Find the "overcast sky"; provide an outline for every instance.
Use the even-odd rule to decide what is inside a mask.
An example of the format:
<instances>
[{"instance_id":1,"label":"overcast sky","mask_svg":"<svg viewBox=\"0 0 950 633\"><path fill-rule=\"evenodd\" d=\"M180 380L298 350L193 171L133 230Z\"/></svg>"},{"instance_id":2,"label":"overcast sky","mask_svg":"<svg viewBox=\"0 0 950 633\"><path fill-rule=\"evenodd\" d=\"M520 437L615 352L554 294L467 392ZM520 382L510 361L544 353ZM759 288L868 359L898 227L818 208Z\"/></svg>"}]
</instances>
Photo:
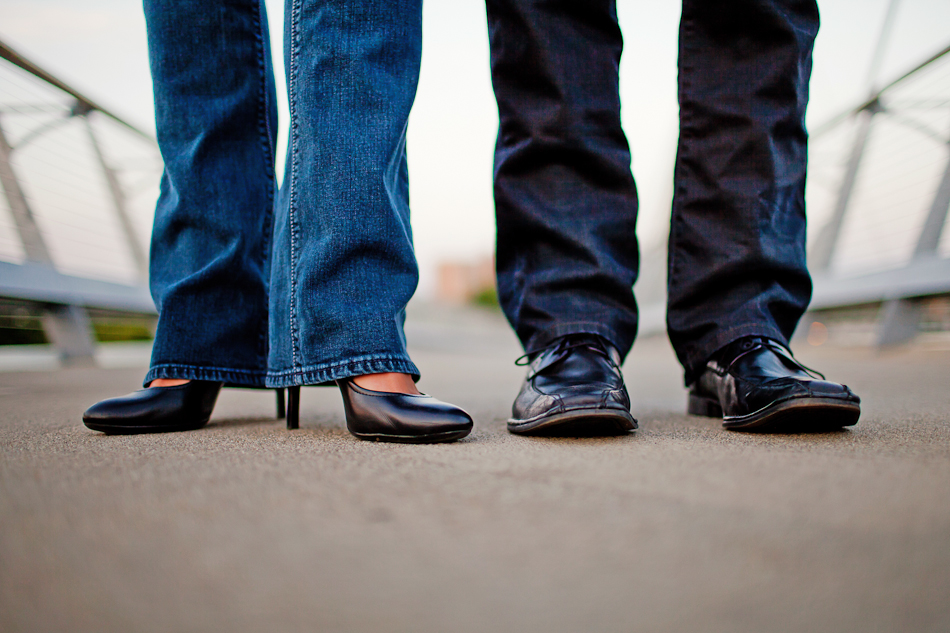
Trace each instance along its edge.
<instances>
[{"instance_id":1,"label":"overcast sky","mask_svg":"<svg viewBox=\"0 0 950 633\"><path fill-rule=\"evenodd\" d=\"M429 0L425 2L422 77L410 125L409 143L411 195L417 251L423 270L423 292L431 286L433 265L440 260L474 258L492 252L495 228L491 195L491 161L497 118L489 80L487 33L483 0ZM0 37L29 58L120 115L149 130L154 128L144 26L140 3L132 0L0 0ZM633 150L633 169L641 195L640 237L646 247L662 239L668 221L677 126L676 59L679 3L668 0L621 0L617 3L626 44L621 70L623 122ZM808 123L813 127L859 100L866 93L871 52L882 23L888 0L828 0L821 2L822 26L816 49ZM879 80L884 82L950 43L950 0L902 0ZM279 54L282 3L268 0L275 51ZM286 115L280 125L286 130Z\"/></svg>"}]
</instances>

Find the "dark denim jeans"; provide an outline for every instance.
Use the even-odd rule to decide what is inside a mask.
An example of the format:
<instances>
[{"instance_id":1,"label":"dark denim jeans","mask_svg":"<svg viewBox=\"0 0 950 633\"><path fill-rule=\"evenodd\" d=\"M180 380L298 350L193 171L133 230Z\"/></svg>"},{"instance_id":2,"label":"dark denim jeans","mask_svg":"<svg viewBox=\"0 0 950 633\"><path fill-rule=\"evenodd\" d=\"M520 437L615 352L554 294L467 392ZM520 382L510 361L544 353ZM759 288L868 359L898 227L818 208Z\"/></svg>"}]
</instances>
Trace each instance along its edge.
<instances>
[{"instance_id":1,"label":"dark denim jeans","mask_svg":"<svg viewBox=\"0 0 950 633\"><path fill-rule=\"evenodd\" d=\"M278 195L274 176L275 94L263 0L144 0L159 142L165 165L152 237L151 290L160 314L148 382L156 378L184 378L273 387L322 383L348 376L380 372L419 373L405 350L404 311L418 278L409 222L406 127L417 84L421 51L421 0L358 2L343 0L287 0L285 46L291 123L285 178Z\"/></svg>"},{"instance_id":2,"label":"dark denim jeans","mask_svg":"<svg viewBox=\"0 0 950 633\"><path fill-rule=\"evenodd\" d=\"M689 384L711 354L729 342L746 335L764 335L786 343L810 300L811 282L806 268L804 194L807 134L804 125L813 44L820 20L814 0L684 0L680 34L679 91L681 125L670 236L668 330ZM631 289L639 270L635 225L638 205L628 145L620 124L618 68L623 43L613 0L488 0L493 83L501 120L495 158L495 194L498 229L498 281L502 307L526 349L535 349L566 333L583 332L602 334L626 355L637 333L637 307Z\"/></svg>"}]
</instances>

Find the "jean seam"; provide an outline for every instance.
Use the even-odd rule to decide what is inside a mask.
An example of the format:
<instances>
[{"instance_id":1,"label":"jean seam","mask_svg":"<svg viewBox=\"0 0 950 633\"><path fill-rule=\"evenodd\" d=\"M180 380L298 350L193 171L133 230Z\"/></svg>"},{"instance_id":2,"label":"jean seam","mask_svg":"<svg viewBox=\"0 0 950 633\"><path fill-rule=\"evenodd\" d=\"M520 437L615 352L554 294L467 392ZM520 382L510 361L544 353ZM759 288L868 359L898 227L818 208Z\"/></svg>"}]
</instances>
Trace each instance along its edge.
<instances>
[{"instance_id":1,"label":"jean seam","mask_svg":"<svg viewBox=\"0 0 950 633\"><path fill-rule=\"evenodd\" d=\"M419 371L415 364L407 357L387 354L362 356L346 360L319 364L305 367L292 367L286 370L277 371L273 370L268 371L265 381L268 386L275 386L289 378L291 384L297 384L302 386L308 384L319 384L352 376L361 375L366 373L395 372L412 374L418 376ZM352 368L351 372L346 370Z\"/></svg>"},{"instance_id":2,"label":"jean seam","mask_svg":"<svg viewBox=\"0 0 950 633\"><path fill-rule=\"evenodd\" d=\"M269 184L267 191L267 204L262 229L260 265L262 271L267 270L266 264L270 255L274 209L274 194L275 184L273 147L271 141L271 130L267 114L268 110L267 77L267 60L265 56L264 37L265 39L263 14L264 8L263 0L259 0L255 18L257 55L260 77L258 113L258 128L264 160L264 175ZM263 278L267 300L264 305L264 318L261 323L258 345L259 354L265 367L267 366L269 315L269 302L270 288L269 279Z\"/></svg>"},{"instance_id":3,"label":"jean seam","mask_svg":"<svg viewBox=\"0 0 950 633\"><path fill-rule=\"evenodd\" d=\"M290 292L289 312L291 336L292 358L293 369L300 370L300 348L299 329L297 321L297 227L296 207L298 188L299 154L299 121L297 107L298 59L300 7L300 0L292 0L291 6L290 29L288 97L290 120L291 168L288 202L288 219L290 238L289 270L290 280L289 286Z\"/></svg>"},{"instance_id":4,"label":"jean seam","mask_svg":"<svg viewBox=\"0 0 950 633\"><path fill-rule=\"evenodd\" d=\"M263 387L268 373L264 370L256 370L242 369L174 363L164 363L150 367L143 382L143 386L158 378L180 379L223 382L249 386Z\"/></svg>"},{"instance_id":5,"label":"jean seam","mask_svg":"<svg viewBox=\"0 0 950 633\"><path fill-rule=\"evenodd\" d=\"M258 369L243 369L220 367L196 365L184 363L162 363L151 367L148 371L153 371L157 369L167 368L182 369L192 369L202 371L208 371L232 373L251 375L264 375L267 371Z\"/></svg>"},{"instance_id":6,"label":"jean seam","mask_svg":"<svg viewBox=\"0 0 950 633\"><path fill-rule=\"evenodd\" d=\"M689 75L691 71L692 56L687 53L695 28L689 12L690 0L683 0L682 7L682 26L680 36L680 65L678 79L680 118L680 130L678 142L678 154L676 167L674 175L675 187L674 205L682 204L682 199L685 195L685 187L684 164L687 154L684 134L689 128L690 114L688 106L684 104L684 98L690 87ZM672 295L671 289L677 285L676 250L675 245L678 240L680 218L675 207L672 212L668 250L667 284L668 288L668 295Z\"/></svg>"},{"instance_id":7,"label":"jean seam","mask_svg":"<svg viewBox=\"0 0 950 633\"><path fill-rule=\"evenodd\" d=\"M366 362L383 361L394 361L408 363L412 363L411 359L407 356L391 354L369 354L341 360L329 361L305 366L295 367L289 368L285 370L270 370L268 373L272 375L289 375L297 371L312 372Z\"/></svg>"}]
</instances>

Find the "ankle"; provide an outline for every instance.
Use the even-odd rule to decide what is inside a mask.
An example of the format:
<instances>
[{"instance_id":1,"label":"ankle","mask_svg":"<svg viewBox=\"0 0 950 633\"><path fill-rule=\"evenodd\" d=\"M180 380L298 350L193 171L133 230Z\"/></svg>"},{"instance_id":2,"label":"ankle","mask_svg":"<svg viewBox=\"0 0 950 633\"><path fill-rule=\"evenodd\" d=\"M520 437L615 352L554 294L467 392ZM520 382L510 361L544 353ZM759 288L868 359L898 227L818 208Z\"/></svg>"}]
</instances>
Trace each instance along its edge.
<instances>
[{"instance_id":1,"label":"ankle","mask_svg":"<svg viewBox=\"0 0 950 633\"><path fill-rule=\"evenodd\" d=\"M191 382L186 379L172 379L160 378L154 380L149 383L148 388L157 387L168 387L179 386Z\"/></svg>"},{"instance_id":2,"label":"ankle","mask_svg":"<svg viewBox=\"0 0 950 633\"><path fill-rule=\"evenodd\" d=\"M420 393L416 387L412 377L406 373L388 373L369 374L352 377L353 382L360 387L373 391L392 393L399 393L413 395L419 395Z\"/></svg>"}]
</instances>

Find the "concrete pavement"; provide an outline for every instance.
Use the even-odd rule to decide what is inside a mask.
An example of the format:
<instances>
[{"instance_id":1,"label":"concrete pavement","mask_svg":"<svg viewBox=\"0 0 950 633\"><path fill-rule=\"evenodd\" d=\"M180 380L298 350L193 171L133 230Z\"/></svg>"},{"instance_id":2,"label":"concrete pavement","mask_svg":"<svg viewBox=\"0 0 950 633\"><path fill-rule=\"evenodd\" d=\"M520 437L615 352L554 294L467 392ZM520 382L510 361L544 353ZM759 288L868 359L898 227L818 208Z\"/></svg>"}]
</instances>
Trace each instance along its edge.
<instances>
[{"instance_id":1,"label":"concrete pavement","mask_svg":"<svg viewBox=\"0 0 950 633\"><path fill-rule=\"evenodd\" d=\"M476 429L467 440L451 445L421 446L363 443L346 434L339 396L333 389L304 389L301 429L290 433L274 416L271 393L226 391L207 429L186 433L111 438L85 429L78 418L84 407L101 398L137 389L144 367L0 372L0 631L390 631L423 632L530 631L950 631L950 351L916 347L880 356L866 349L798 348L802 361L853 387L864 399L864 415L854 430L808 435L749 435L723 431L715 420L686 416L679 369L664 338L639 341L624 367L641 429L624 438L534 439L510 436L503 425L523 371L510 363L520 350L497 316L468 312L461 317L423 319L408 329L414 357L424 372L421 388L467 408L476 418Z\"/></svg>"}]
</instances>

